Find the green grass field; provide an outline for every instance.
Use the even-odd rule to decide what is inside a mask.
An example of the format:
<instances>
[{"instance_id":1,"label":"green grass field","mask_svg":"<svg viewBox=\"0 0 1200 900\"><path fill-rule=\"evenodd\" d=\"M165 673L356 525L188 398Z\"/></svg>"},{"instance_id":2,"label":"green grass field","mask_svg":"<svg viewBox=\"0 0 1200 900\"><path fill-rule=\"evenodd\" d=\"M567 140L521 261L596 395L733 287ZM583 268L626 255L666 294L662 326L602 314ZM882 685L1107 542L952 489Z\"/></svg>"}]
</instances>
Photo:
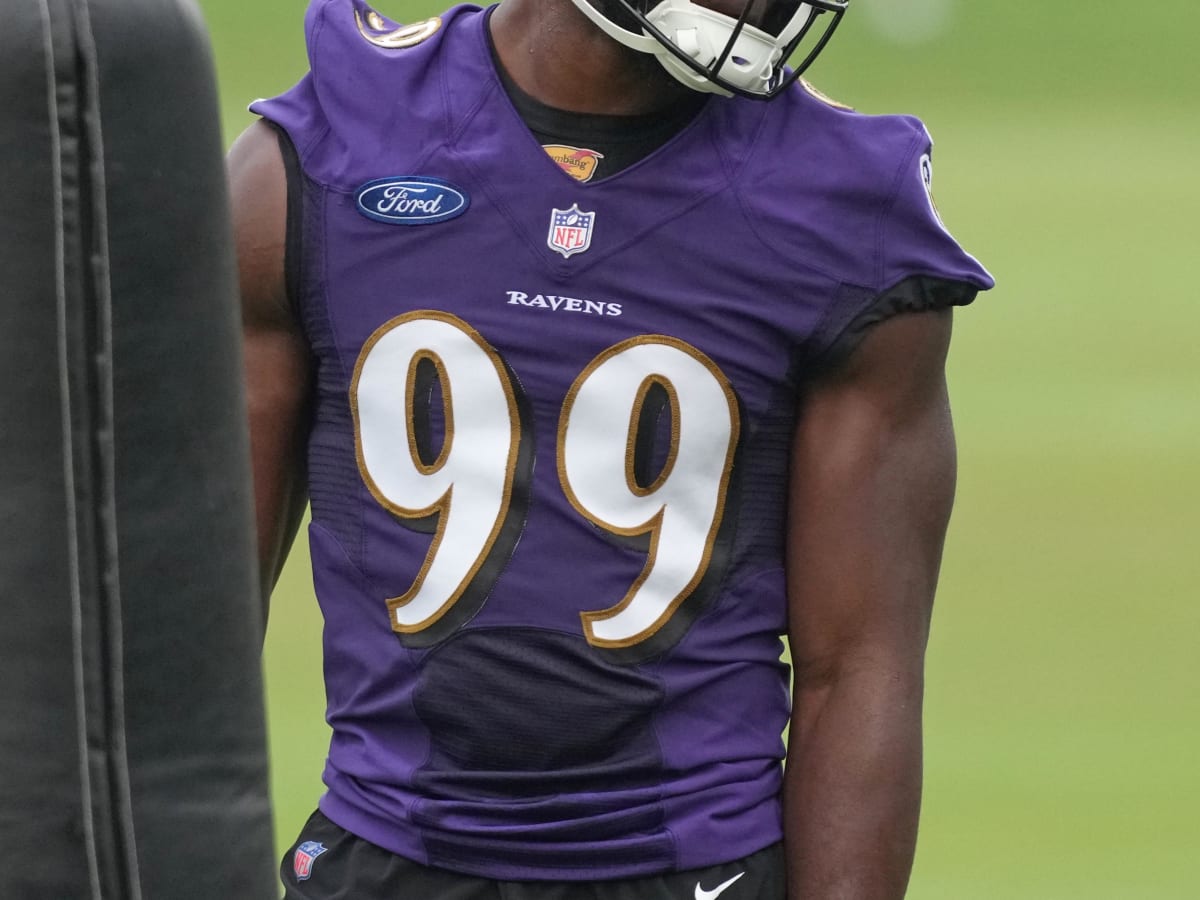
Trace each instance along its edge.
<instances>
[{"instance_id":1,"label":"green grass field","mask_svg":"<svg viewBox=\"0 0 1200 900\"><path fill-rule=\"evenodd\" d=\"M917 900L1170 900L1200 897L1200 564L1195 531L1200 523L1200 309L1192 284L1200 211L1200 69L1193 58L1200 6L1169 0L1135 11L1070 0L1054 5L975 0L856 0L841 32L812 77L823 90L868 112L905 111L924 116L937 140L936 187L942 214L956 235L996 274L1000 287L958 316L950 370L960 441L960 486L939 596L929 660L926 799L911 897ZM275 598L266 656L278 842L285 847L315 803L326 737L319 666L320 624L300 547ZM200 0L213 32L228 139L248 123L247 101L282 90L302 73L301 0ZM407 21L437 9L381 0L382 11ZM884 20L894 32L933 30L922 43L889 39Z\"/></svg>"}]
</instances>

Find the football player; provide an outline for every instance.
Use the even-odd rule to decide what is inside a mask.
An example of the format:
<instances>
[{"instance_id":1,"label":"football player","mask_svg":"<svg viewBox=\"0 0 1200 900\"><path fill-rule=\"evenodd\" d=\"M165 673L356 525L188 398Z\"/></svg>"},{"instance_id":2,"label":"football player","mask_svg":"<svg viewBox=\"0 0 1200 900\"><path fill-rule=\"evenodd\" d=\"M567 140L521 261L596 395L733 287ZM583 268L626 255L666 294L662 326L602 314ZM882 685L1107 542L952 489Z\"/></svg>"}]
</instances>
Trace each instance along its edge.
<instances>
[{"instance_id":1,"label":"football player","mask_svg":"<svg viewBox=\"0 0 1200 900\"><path fill-rule=\"evenodd\" d=\"M400 25L358 0L313 0L305 23L312 70L289 92L251 107L261 116L230 154L242 284L260 545L266 589L279 570L307 500L315 588L325 619L325 671L332 736L320 805L283 863L287 898L891 898L903 896L912 863L920 799L923 654L955 478L955 450L944 370L954 308L993 282L943 228L930 199L930 137L916 119L864 116L825 100L800 79L846 11L846 0L510 0ZM781 660L783 634L790 638L792 671Z\"/></svg>"}]
</instances>

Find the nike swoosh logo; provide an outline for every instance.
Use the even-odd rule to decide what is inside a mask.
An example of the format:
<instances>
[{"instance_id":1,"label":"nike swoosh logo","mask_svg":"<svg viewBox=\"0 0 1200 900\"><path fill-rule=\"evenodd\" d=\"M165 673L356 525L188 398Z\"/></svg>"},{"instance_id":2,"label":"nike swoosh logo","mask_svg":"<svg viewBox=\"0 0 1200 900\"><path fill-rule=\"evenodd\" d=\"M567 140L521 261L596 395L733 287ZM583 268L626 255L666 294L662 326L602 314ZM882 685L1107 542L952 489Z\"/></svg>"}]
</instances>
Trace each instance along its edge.
<instances>
[{"instance_id":1,"label":"nike swoosh logo","mask_svg":"<svg viewBox=\"0 0 1200 900\"><path fill-rule=\"evenodd\" d=\"M741 878L746 873L742 872L729 879L711 890L705 890L698 881L694 893L695 900L715 900L729 887Z\"/></svg>"}]
</instances>

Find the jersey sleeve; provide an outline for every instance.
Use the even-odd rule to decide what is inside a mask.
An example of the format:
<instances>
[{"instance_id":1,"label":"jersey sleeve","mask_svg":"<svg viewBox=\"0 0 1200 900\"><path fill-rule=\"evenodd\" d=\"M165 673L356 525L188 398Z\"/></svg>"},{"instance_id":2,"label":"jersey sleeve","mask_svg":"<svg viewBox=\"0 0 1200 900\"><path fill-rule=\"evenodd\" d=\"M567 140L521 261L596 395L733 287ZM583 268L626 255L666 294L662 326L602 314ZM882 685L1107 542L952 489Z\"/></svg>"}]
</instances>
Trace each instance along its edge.
<instances>
[{"instance_id":1,"label":"jersey sleeve","mask_svg":"<svg viewBox=\"0 0 1200 900\"><path fill-rule=\"evenodd\" d=\"M350 193L364 182L363 173L355 169L356 159L377 155L394 159L421 159L437 151L429 135L447 133L444 88L440 68L433 64L444 37L454 23L464 19L476 8L460 5L432 18L405 26L386 20L360 0L311 0L305 20L305 34L310 70L293 88L275 98L255 101L249 109L284 130L295 147L306 177L325 187ZM380 86L404 84L402 96L387 94Z\"/></svg>"},{"instance_id":2,"label":"jersey sleeve","mask_svg":"<svg viewBox=\"0 0 1200 900\"><path fill-rule=\"evenodd\" d=\"M313 75L309 72L297 84L284 93L274 98L256 100L248 107L251 112L262 117L285 133L298 155L302 157L329 129L316 94Z\"/></svg>"},{"instance_id":3,"label":"jersey sleeve","mask_svg":"<svg viewBox=\"0 0 1200 900\"><path fill-rule=\"evenodd\" d=\"M944 226L933 198L932 140L923 125L915 119L903 118L912 136L896 172L894 185L877 219L875 239L876 262L873 285L845 285L835 321L826 324L831 337L821 362L826 366L846 357L858 345L871 327L895 315L970 304L980 291L992 289L995 280L982 264L963 248Z\"/></svg>"},{"instance_id":4,"label":"jersey sleeve","mask_svg":"<svg viewBox=\"0 0 1200 900\"><path fill-rule=\"evenodd\" d=\"M917 132L912 147L899 168L895 190L881 217L878 237L879 257L878 285L882 291L915 276L960 283L974 292L990 289L995 283L987 270L959 245L943 224L933 199L932 188L932 141L923 126L915 122Z\"/></svg>"}]
</instances>

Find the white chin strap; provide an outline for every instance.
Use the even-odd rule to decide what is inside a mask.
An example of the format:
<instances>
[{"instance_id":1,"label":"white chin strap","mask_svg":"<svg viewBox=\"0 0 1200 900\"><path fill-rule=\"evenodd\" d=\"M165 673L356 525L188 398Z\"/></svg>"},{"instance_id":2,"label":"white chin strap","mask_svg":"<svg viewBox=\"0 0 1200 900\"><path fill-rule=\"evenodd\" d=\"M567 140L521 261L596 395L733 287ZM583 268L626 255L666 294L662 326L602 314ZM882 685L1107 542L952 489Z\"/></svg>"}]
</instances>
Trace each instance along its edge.
<instances>
[{"instance_id":1,"label":"white chin strap","mask_svg":"<svg viewBox=\"0 0 1200 900\"><path fill-rule=\"evenodd\" d=\"M737 25L735 18L710 10L688 0L663 0L646 15L647 20L701 67L709 68L716 62L728 43ZM757 94L766 94L772 85L772 75L782 55L782 49L804 26L813 12L810 5L803 2L777 38L748 24L743 27L716 76L741 90ZM729 91L692 69L668 50L652 35L632 32L612 22L587 0L574 0L575 5L595 24L618 42L635 50L653 54L671 75L686 86L698 91L731 96Z\"/></svg>"}]
</instances>

